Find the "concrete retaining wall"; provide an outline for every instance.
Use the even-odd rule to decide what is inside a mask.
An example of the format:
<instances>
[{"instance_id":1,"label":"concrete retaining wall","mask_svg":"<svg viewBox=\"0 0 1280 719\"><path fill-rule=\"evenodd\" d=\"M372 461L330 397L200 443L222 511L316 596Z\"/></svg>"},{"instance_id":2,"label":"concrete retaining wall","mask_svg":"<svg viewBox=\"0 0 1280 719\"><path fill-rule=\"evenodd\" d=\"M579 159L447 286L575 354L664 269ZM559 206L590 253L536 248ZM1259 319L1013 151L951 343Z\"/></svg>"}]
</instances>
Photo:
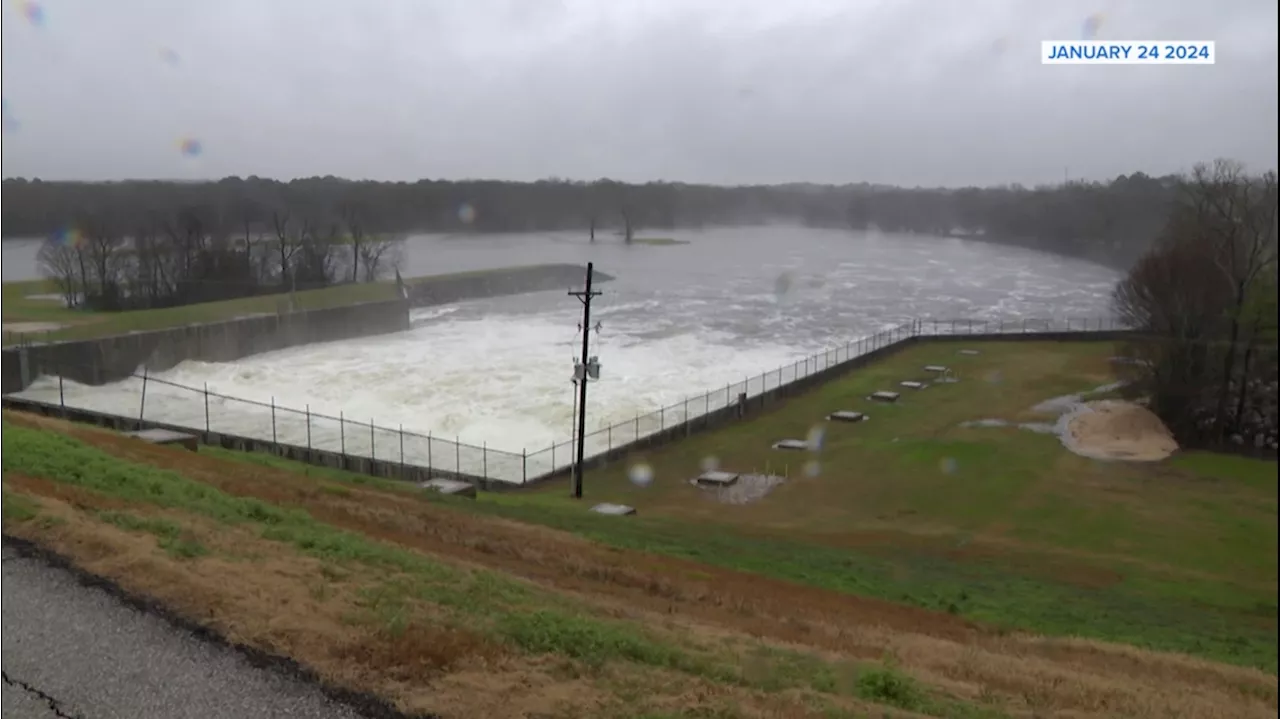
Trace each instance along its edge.
<instances>
[{"instance_id":1,"label":"concrete retaining wall","mask_svg":"<svg viewBox=\"0 0 1280 719\"><path fill-rule=\"evenodd\" d=\"M150 371L164 371L187 359L220 362L231 361L251 355L311 343L333 341L403 331L410 328L409 304L400 299L281 314L254 315L221 322L190 325L102 338L37 344L3 350L3 394L22 391L41 375L59 375L84 384L99 385L124 379L142 367Z\"/></svg>"},{"instance_id":2,"label":"concrete retaining wall","mask_svg":"<svg viewBox=\"0 0 1280 719\"><path fill-rule=\"evenodd\" d=\"M416 307L420 307L452 303L466 300L553 290L581 289L585 281L585 266L566 264L546 264L427 278L406 285L410 301ZM595 283L606 282L614 278L597 270L592 278Z\"/></svg>"},{"instance_id":3,"label":"concrete retaining wall","mask_svg":"<svg viewBox=\"0 0 1280 719\"><path fill-rule=\"evenodd\" d=\"M509 483L448 471L391 461L348 455L326 450L302 447L216 432L206 432L186 427L151 421L145 421L83 409L67 407L25 399L5 396L0 401L4 409L29 412L79 423L95 425L122 432L159 428L197 437L201 444L239 451L264 453L308 464L342 470L371 476L417 483L436 478L453 479L469 482L486 491Z\"/></svg>"}]
</instances>

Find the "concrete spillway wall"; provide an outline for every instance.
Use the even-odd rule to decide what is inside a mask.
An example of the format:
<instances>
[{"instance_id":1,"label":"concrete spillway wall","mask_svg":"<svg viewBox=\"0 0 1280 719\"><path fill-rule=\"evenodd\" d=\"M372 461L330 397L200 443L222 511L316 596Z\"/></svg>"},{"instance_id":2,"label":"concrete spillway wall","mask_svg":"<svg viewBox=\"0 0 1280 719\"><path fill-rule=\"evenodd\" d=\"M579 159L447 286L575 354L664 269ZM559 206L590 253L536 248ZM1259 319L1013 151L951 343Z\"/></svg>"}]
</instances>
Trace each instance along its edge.
<instances>
[{"instance_id":1,"label":"concrete spillway wall","mask_svg":"<svg viewBox=\"0 0 1280 719\"><path fill-rule=\"evenodd\" d=\"M398 299L281 314L252 315L215 323L198 324L99 338L37 344L3 350L3 394L25 390L39 375L59 375L83 384L99 385L121 380L142 368L151 371L164 371L186 360L218 362L233 361L247 356L311 343L333 341L409 330L409 303Z\"/></svg>"},{"instance_id":2,"label":"concrete spillway wall","mask_svg":"<svg viewBox=\"0 0 1280 719\"><path fill-rule=\"evenodd\" d=\"M444 304L480 298L580 287L585 279L585 267L571 264L543 264L419 278L406 283L407 298L279 314L252 315L215 323L197 324L108 337L41 344L3 350L3 394L25 390L40 375L58 375L85 384L98 385L122 380L140 369L161 372L187 360L226 362L261 353L312 343L342 340L409 330L409 308ZM593 279L600 283L614 278L598 271Z\"/></svg>"},{"instance_id":3,"label":"concrete spillway wall","mask_svg":"<svg viewBox=\"0 0 1280 719\"><path fill-rule=\"evenodd\" d=\"M408 283L407 289L410 302L416 307L438 305L473 299L555 290L580 289L585 281L585 267L571 264L547 264L499 269L422 278ZM612 280L612 276L596 271L592 280L597 283Z\"/></svg>"}]
</instances>

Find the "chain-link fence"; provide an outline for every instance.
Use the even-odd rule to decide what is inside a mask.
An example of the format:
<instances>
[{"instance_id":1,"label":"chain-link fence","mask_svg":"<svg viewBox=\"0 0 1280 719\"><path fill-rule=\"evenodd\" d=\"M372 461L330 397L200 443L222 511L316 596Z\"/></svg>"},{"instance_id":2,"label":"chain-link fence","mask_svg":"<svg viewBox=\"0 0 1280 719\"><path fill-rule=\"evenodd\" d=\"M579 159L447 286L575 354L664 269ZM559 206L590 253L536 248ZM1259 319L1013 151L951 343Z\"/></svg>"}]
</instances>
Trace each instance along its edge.
<instances>
[{"instance_id":1,"label":"chain-link fence","mask_svg":"<svg viewBox=\"0 0 1280 719\"><path fill-rule=\"evenodd\" d=\"M510 483L525 483L570 467L575 459L576 437L534 452L512 452L464 443L456 439L378 425L375 418L327 415L293 407L239 398L151 377L143 373L111 385L109 390L66 394L61 377L45 378L21 394L38 401L164 424L385 461ZM826 350L794 362L636 417L596 429L583 438L587 458L611 451L733 405L743 396L753 398L862 356L916 337L1112 332L1125 329L1118 321L1106 318L1042 320L914 320Z\"/></svg>"},{"instance_id":2,"label":"chain-link fence","mask_svg":"<svg viewBox=\"0 0 1280 719\"><path fill-rule=\"evenodd\" d=\"M980 319L948 320L921 319L911 321L815 354L796 362L729 385L637 417L597 429L584 435L584 456L590 457L605 453L732 405L743 394L750 399L850 360L915 337L952 335L1039 334L1062 332L1103 332L1123 329L1116 320L1109 318L1064 318L1047 320L984 320ZM526 455L530 478L536 478L573 466L577 437Z\"/></svg>"},{"instance_id":3,"label":"chain-link fence","mask_svg":"<svg viewBox=\"0 0 1280 719\"><path fill-rule=\"evenodd\" d=\"M324 450L350 456L430 468L445 473L520 483L527 479L524 458L521 454L468 444L452 438L417 433L400 427L379 426L374 418L353 417L340 412L338 417L311 411L310 406L300 408L225 395L203 387L183 385L141 373L92 392L68 392L61 375L43 378L20 394L26 398L64 407L138 419L139 423L156 423L265 441L307 449Z\"/></svg>"}]
</instances>

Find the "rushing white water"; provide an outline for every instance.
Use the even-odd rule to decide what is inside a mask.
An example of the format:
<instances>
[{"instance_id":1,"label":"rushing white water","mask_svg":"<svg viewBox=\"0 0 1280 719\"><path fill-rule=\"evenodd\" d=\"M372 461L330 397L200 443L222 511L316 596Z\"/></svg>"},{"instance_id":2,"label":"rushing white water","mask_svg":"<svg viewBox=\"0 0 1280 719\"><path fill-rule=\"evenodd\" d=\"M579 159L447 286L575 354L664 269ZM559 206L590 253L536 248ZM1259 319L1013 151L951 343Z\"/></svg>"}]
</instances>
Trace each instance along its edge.
<instances>
[{"instance_id":1,"label":"rushing white water","mask_svg":"<svg viewBox=\"0 0 1280 719\"><path fill-rule=\"evenodd\" d=\"M588 431L631 419L752 377L746 389L752 394L777 383L779 367L790 380L796 359L918 317L1004 320L1101 317L1116 273L1095 265L1000 246L931 238L876 236L782 228L677 233L692 245L623 247L569 236L519 236L417 239L411 246L409 266L414 274L538 262L594 260L600 270L619 278L597 287L605 293L593 303L593 351L603 366L601 381L589 384ZM225 363L187 362L150 378L263 403L258 407L212 398L209 413L214 430L271 438L270 404L275 403L277 440L306 443L306 417L288 416L283 407L348 418L364 427L310 420L314 446L334 440L352 454L369 454L369 423L515 452L540 450L571 437L574 397L570 376L580 344L581 305L563 292L548 292L416 310L410 332L288 349ZM195 427L205 426L204 394L148 381L145 417ZM62 383L61 395L69 405L133 415L142 407L140 379L99 387ZM405 456L457 454L450 443L412 440ZM374 455L395 458L400 451L397 433L373 433ZM23 396L59 402L59 381L42 377ZM643 420L652 430L677 420L657 415ZM635 436L629 436L601 440L614 446ZM474 463L454 456L447 465ZM569 461L565 447L555 463Z\"/></svg>"}]
</instances>

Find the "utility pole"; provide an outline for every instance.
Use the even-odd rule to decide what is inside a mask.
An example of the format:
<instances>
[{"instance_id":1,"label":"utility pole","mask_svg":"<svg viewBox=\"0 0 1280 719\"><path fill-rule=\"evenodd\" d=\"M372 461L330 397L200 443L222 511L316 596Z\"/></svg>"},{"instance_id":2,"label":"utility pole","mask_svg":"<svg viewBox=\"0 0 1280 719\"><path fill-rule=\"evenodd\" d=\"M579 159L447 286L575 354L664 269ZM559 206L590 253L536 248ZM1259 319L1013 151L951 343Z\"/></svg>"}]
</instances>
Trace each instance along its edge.
<instances>
[{"instance_id":1,"label":"utility pole","mask_svg":"<svg viewBox=\"0 0 1280 719\"><path fill-rule=\"evenodd\" d=\"M583 307L581 361L575 367L575 378L578 383L577 416L577 435L576 458L573 473L573 497L581 499L585 446L585 422L587 387L588 379L599 379L599 365L595 357L589 357L590 307L592 299L602 293L592 290L593 264L589 262L587 266L585 291L569 291L568 295L577 297L582 303Z\"/></svg>"}]
</instances>

